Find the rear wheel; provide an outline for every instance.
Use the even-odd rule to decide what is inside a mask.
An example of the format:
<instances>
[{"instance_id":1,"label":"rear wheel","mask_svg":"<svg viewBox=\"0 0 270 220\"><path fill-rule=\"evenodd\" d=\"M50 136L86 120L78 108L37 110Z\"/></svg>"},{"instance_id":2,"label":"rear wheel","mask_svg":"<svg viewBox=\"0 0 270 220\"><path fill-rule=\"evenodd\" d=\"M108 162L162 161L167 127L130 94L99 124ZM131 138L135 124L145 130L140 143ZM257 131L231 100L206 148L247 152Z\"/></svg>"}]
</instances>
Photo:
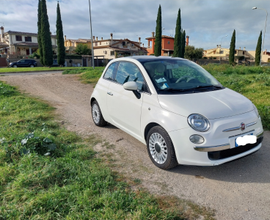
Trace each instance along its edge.
<instances>
[{"instance_id":1,"label":"rear wheel","mask_svg":"<svg viewBox=\"0 0 270 220\"><path fill-rule=\"evenodd\" d=\"M35 66L32 64L29 66L33 68Z\"/></svg>"},{"instance_id":2,"label":"rear wheel","mask_svg":"<svg viewBox=\"0 0 270 220\"><path fill-rule=\"evenodd\" d=\"M98 101L93 101L91 105L92 111L91 110L92 114L92 118L95 124L96 125L102 127L104 127L107 123L104 119L101 112L100 108L97 102Z\"/></svg>"},{"instance_id":3,"label":"rear wheel","mask_svg":"<svg viewBox=\"0 0 270 220\"><path fill-rule=\"evenodd\" d=\"M166 170L170 169L178 165L176 158L173 145L171 140L168 134L163 128L159 126L154 126L156 127L151 128L147 135L147 147L149 156L153 163L158 167Z\"/></svg>"}]
</instances>

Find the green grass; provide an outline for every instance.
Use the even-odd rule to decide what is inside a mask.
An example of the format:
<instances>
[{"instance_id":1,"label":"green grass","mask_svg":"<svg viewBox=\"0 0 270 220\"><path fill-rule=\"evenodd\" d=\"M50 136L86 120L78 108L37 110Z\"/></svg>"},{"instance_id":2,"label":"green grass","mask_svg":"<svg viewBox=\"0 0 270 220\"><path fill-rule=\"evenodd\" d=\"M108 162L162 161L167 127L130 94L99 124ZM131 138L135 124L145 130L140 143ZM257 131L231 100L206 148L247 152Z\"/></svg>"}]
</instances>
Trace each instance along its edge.
<instances>
[{"instance_id":1,"label":"green grass","mask_svg":"<svg viewBox=\"0 0 270 220\"><path fill-rule=\"evenodd\" d=\"M24 67L13 68L10 67L6 68L0 68L0 74L3 73L11 73L24 72L28 72L45 71L61 71L68 70L77 69L80 67L33 67L35 68L28 67L22 68Z\"/></svg>"},{"instance_id":2,"label":"green grass","mask_svg":"<svg viewBox=\"0 0 270 220\"><path fill-rule=\"evenodd\" d=\"M203 66L206 70L212 74L222 85L229 88L242 94L251 100L255 105L258 109L260 116L261 116L264 129L270 130L270 67L242 66L217 65L216 65L207 65Z\"/></svg>"},{"instance_id":3,"label":"green grass","mask_svg":"<svg viewBox=\"0 0 270 220\"><path fill-rule=\"evenodd\" d=\"M174 197L155 197L142 190L131 190L130 184L138 186L141 180L136 179L128 180L111 171L102 160L97 158L93 146L104 141L93 136L83 139L75 134L64 129L54 120L54 109L47 104L43 102L21 94L14 88L0 81L0 202L0 219L103 219L197 219L201 215L206 219L213 219L213 212L207 208L199 206L189 201L181 200Z\"/></svg>"}]
</instances>

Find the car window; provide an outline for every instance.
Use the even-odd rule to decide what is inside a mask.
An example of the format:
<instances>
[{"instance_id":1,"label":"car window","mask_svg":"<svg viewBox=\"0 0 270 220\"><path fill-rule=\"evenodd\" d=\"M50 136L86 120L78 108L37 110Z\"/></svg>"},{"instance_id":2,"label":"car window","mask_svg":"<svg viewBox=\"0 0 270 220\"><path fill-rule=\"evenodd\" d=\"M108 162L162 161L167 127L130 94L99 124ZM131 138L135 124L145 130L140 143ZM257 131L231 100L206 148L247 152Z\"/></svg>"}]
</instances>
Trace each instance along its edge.
<instances>
[{"instance_id":1,"label":"car window","mask_svg":"<svg viewBox=\"0 0 270 220\"><path fill-rule=\"evenodd\" d=\"M116 65L116 61L115 63L112 63L107 69L104 75L104 78L107 79L113 80L114 77L113 76L114 70Z\"/></svg>"},{"instance_id":2,"label":"car window","mask_svg":"<svg viewBox=\"0 0 270 220\"><path fill-rule=\"evenodd\" d=\"M118 67L115 80L122 85L123 84L130 81L134 81L137 83L138 89L139 90L141 91L145 89L144 88L145 82L141 72L138 67L134 64L129 62L120 62Z\"/></svg>"},{"instance_id":3,"label":"car window","mask_svg":"<svg viewBox=\"0 0 270 220\"><path fill-rule=\"evenodd\" d=\"M155 87L159 93L163 93L188 92L193 93L196 89L196 92L207 91L211 91L215 89L223 89L222 85L209 73L198 65L192 62L186 60L168 59L163 60L147 61L143 63L143 64L151 79Z\"/></svg>"}]
</instances>

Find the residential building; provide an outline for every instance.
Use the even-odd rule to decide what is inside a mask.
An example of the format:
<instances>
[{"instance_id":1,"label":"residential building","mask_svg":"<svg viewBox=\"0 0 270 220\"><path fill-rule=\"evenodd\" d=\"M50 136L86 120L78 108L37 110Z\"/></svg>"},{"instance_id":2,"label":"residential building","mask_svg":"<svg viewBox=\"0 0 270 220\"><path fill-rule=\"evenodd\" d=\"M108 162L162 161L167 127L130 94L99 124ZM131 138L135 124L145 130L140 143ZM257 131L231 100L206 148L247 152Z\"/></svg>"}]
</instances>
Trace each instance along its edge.
<instances>
[{"instance_id":1,"label":"residential building","mask_svg":"<svg viewBox=\"0 0 270 220\"><path fill-rule=\"evenodd\" d=\"M174 50L174 37L166 36L167 35L162 35L162 45L161 56L171 56L173 54ZM152 36L145 39L148 40L147 55L152 55L154 54L155 40L155 34L156 33L152 32Z\"/></svg>"},{"instance_id":2,"label":"residential building","mask_svg":"<svg viewBox=\"0 0 270 220\"><path fill-rule=\"evenodd\" d=\"M72 54L75 53L75 50L78 45L78 44L82 44L87 45L88 48L91 48L91 40L89 39L67 39L65 34L64 39L64 45L66 49L66 53L68 54Z\"/></svg>"},{"instance_id":3,"label":"residential building","mask_svg":"<svg viewBox=\"0 0 270 220\"><path fill-rule=\"evenodd\" d=\"M94 40L94 36L93 38L94 54L96 56L103 56L105 60L106 59L113 59L118 57L129 56L140 55L144 55L148 54L147 53L146 47L145 49L143 45L141 47L141 38L139 38L138 42L129 40L130 39L115 39L113 38L113 34L111 32L110 36L110 39L103 40L105 39L101 38L100 41L97 36Z\"/></svg>"},{"instance_id":4,"label":"residential building","mask_svg":"<svg viewBox=\"0 0 270 220\"><path fill-rule=\"evenodd\" d=\"M162 47L161 56L172 56L174 51L174 37L163 35L162 36ZM148 40L147 55L152 55L154 54L155 40L155 32L152 32L152 36L145 39ZM186 40L185 45L189 45L189 36L186 36Z\"/></svg>"},{"instance_id":5,"label":"residential building","mask_svg":"<svg viewBox=\"0 0 270 220\"><path fill-rule=\"evenodd\" d=\"M106 59L110 60L115 58L125 56L142 55L146 55L147 53L146 49L142 46L141 47L140 37L138 42L132 41L128 39L115 39L113 38L113 34L111 32L110 37L110 39L103 39L103 37L100 38L93 36L93 44L94 54L95 58L99 58ZM78 44L87 44L90 49L91 47L91 39L80 39L74 40L66 39L66 36L65 39L65 44L67 52L71 53L75 53L74 52Z\"/></svg>"},{"instance_id":6,"label":"residential building","mask_svg":"<svg viewBox=\"0 0 270 220\"><path fill-rule=\"evenodd\" d=\"M229 57L230 49L226 48L221 48L221 45L217 45L217 47L212 49L204 50L204 52L203 57L209 59L225 60L229 60ZM236 62L239 62L239 60L253 62L255 59L254 54L253 56L252 51L247 51L245 47L242 50L241 47L239 49L235 49L235 58Z\"/></svg>"},{"instance_id":7,"label":"residential building","mask_svg":"<svg viewBox=\"0 0 270 220\"><path fill-rule=\"evenodd\" d=\"M13 31L4 32L4 27L1 27L0 48L0 54L4 55L15 56L13 57L20 56L27 56L37 51L38 47L38 34L25 32ZM53 48L56 48L56 35L51 35L52 45Z\"/></svg>"}]
</instances>

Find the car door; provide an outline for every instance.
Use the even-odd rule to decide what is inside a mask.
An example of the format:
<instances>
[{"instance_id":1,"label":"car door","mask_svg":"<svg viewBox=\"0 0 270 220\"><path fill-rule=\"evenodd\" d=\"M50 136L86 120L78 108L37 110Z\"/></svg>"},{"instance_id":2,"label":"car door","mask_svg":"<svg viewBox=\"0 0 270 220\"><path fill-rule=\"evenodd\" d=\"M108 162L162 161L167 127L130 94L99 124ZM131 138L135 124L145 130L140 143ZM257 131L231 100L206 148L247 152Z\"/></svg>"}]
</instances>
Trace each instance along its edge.
<instances>
[{"instance_id":1,"label":"car door","mask_svg":"<svg viewBox=\"0 0 270 220\"><path fill-rule=\"evenodd\" d=\"M140 138L141 134L140 128L141 120L141 112L143 99L144 95L143 91L145 82L142 74L139 69L134 63L124 61L120 61L118 66L115 78L115 81L110 83L108 91L107 102L107 107L110 117L112 121L116 126L130 134L135 137ZM138 89L141 93L141 97L137 98L132 91L125 90L123 87L123 84L129 81L134 81L137 83Z\"/></svg>"}]
</instances>

